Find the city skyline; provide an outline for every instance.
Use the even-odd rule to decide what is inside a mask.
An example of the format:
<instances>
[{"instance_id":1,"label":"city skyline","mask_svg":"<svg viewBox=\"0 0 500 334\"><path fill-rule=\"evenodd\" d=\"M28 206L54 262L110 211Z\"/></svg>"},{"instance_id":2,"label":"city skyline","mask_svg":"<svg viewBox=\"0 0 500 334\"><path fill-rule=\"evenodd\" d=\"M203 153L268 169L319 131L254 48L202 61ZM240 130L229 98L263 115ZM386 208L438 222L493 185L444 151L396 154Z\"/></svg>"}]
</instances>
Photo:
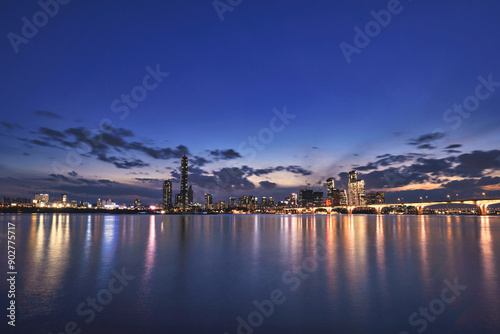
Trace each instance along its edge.
<instances>
[{"instance_id":1,"label":"city skyline","mask_svg":"<svg viewBox=\"0 0 500 334\"><path fill-rule=\"evenodd\" d=\"M458 192L462 197L480 197L483 192L494 194L500 190L499 112L500 68L496 59L497 45L488 41L500 36L500 24L495 16L500 4L463 2L449 6L441 3L401 2L388 19L388 2L326 3L279 2L242 4L222 15L208 2L139 4L129 1L70 3L58 6L58 12L44 25L34 26L33 17L43 9L37 2L9 2L0 5L0 31L5 31L0 57L5 66L0 82L3 105L0 126L0 182L2 186L0 196L27 197L46 192L92 201L100 197L128 203L139 197L145 202L160 202L164 179L171 179L174 190L182 184L181 158L184 154L191 161L190 180L195 202L204 203L203 193L212 193L215 200L250 194L283 198L305 186L325 192L326 178L334 178L340 189L348 189L349 170L357 170L368 192L384 191L390 203L400 198L417 201L421 196L439 199ZM32 24L37 33L28 38L23 36ZM27 42L12 42L13 34L26 38ZM379 27L378 34L365 29L369 27Z\"/></svg>"}]
</instances>

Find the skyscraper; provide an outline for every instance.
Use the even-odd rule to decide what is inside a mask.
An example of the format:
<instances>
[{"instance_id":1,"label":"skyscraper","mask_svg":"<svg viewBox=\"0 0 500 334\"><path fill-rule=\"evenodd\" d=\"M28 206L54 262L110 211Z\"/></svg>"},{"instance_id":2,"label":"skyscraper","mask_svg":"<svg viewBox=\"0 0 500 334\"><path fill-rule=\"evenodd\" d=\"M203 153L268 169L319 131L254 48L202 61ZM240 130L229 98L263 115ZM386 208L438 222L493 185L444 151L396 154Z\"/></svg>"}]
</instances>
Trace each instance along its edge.
<instances>
[{"instance_id":1,"label":"skyscraper","mask_svg":"<svg viewBox=\"0 0 500 334\"><path fill-rule=\"evenodd\" d=\"M62 194L61 196L61 200L64 205L68 204L67 203L67 194Z\"/></svg>"},{"instance_id":2,"label":"skyscraper","mask_svg":"<svg viewBox=\"0 0 500 334\"><path fill-rule=\"evenodd\" d=\"M168 209L172 207L172 184L171 180L165 180L163 183L163 207L164 209Z\"/></svg>"},{"instance_id":3,"label":"skyscraper","mask_svg":"<svg viewBox=\"0 0 500 334\"><path fill-rule=\"evenodd\" d=\"M205 207L206 209L210 209L212 204L213 199L213 195L208 193L205 193Z\"/></svg>"},{"instance_id":4,"label":"skyscraper","mask_svg":"<svg viewBox=\"0 0 500 334\"><path fill-rule=\"evenodd\" d=\"M192 185L189 185L188 192L188 203L189 205L193 204L194 193L193 192Z\"/></svg>"},{"instance_id":5,"label":"skyscraper","mask_svg":"<svg viewBox=\"0 0 500 334\"><path fill-rule=\"evenodd\" d=\"M308 206L312 206L313 204L314 199L313 190L304 189L300 189L299 192L299 196L298 203L299 201L299 206L304 207Z\"/></svg>"},{"instance_id":6,"label":"skyscraper","mask_svg":"<svg viewBox=\"0 0 500 334\"><path fill-rule=\"evenodd\" d=\"M314 206L321 206L323 204L324 194L323 192L319 191L317 192L313 192L313 202Z\"/></svg>"},{"instance_id":7,"label":"skyscraper","mask_svg":"<svg viewBox=\"0 0 500 334\"><path fill-rule=\"evenodd\" d=\"M180 192L182 209L185 210L188 203L189 198L188 195L188 159L184 154L181 159L181 177Z\"/></svg>"},{"instance_id":8,"label":"skyscraper","mask_svg":"<svg viewBox=\"0 0 500 334\"><path fill-rule=\"evenodd\" d=\"M365 184L364 180L358 179L358 173L353 170L349 172L348 190L349 194L349 205L353 205L360 206L366 204L365 197Z\"/></svg>"},{"instance_id":9,"label":"skyscraper","mask_svg":"<svg viewBox=\"0 0 500 334\"><path fill-rule=\"evenodd\" d=\"M326 180L327 186L327 198L333 198L333 191L335 187L335 183L333 178L329 178Z\"/></svg>"}]
</instances>

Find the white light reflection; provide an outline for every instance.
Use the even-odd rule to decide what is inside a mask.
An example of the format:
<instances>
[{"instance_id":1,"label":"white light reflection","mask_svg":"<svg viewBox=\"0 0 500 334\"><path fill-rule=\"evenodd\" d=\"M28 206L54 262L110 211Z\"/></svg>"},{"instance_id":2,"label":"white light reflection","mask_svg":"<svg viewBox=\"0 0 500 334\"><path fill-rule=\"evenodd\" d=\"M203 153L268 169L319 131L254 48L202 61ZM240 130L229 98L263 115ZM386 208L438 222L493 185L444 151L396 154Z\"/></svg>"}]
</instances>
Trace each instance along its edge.
<instances>
[{"instance_id":1,"label":"white light reflection","mask_svg":"<svg viewBox=\"0 0 500 334\"><path fill-rule=\"evenodd\" d=\"M490 314L491 319L497 318L500 313L500 307L496 296L498 296L498 284L499 278L497 274L498 261L495 257L491 232L490 217L486 216L481 216L480 219L480 243L482 275L484 282L484 296L488 300L487 304L490 307L485 311Z\"/></svg>"}]
</instances>

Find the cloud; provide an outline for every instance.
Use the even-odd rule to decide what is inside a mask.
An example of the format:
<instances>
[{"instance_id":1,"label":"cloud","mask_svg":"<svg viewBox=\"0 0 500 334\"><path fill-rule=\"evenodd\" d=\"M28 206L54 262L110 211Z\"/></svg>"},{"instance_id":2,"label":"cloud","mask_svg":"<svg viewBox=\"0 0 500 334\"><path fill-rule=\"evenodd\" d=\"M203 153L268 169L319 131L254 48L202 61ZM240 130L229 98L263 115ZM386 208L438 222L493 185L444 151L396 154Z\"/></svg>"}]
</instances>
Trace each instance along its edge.
<instances>
[{"instance_id":1,"label":"cloud","mask_svg":"<svg viewBox=\"0 0 500 334\"><path fill-rule=\"evenodd\" d=\"M265 189L267 190L276 188L277 184L272 182L266 181L262 181L258 183L260 184L259 185Z\"/></svg>"},{"instance_id":2,"label":"cloud","mask_svg":"<svg viewBox=\"0 0 500 334\"><path fill-rule=\"evenodd\" d=\"M235 159L237 158L241 158L241 155L237 152L232 149L222 150L220 150L216 149L218 150L213 150L209 152L211 156L225 160Z\"/></svg>"},{"instance_id":3,"label":"cloud","mask_svg":"<svg viewBox=\"0 0 500 334\"><path fill-rule=\"evenodd\" d=\"M371 162L364 166L354 168L359 171L375 170L381 167L386 167L391 165L396 164L407 162L415 159L415 154L402 155L398 155L385 154L376 157L380 159L374 162Z\"/></svg>"},{"instance_id":4,"label":"cloud","mask_svg":"<svg viewBox=\"0 0 500 334\"><path fill-rule=\"evenodd\" d=\"M196 156L194 156L191 160L191 164L194 166L202 167L211 162L211 161L208 160L202 157Z\"/></svg>"},{"instance_id":5,"label":"cloud","mask_svg":"<svg viewBox=\"0 0 500 334\"><path fill-rule=\"evenodd\" d=\"M462 147L462 145L460 144L450 144L452 145L448 145L445 149L453 149Z\"/></svg>"},{"instance_id":6,"label":"cloud","mask_svg":"<svg viewBox=\"0 0 500 334\"><path fill-rule=\"evenodd\" d=\"M96 157L100 160L104 162L108 162L114 164L117 168L124 169L138 168L145 167L149 166L149 164L139 159L128 160L124 158L120 158L113 156L109 156L109 157L103 154L100 154Z\"/></svg>"},{"instance_id":7,"label":"cloud","mask_svg":"<svg viewBox=\"0 0 500 334\"><path fill-rule=\"evenodd\" d=\"M437 147L430 144L423 144L419 146L418 145L418 149L427 149L431 150L436 148Z\"/></svg>"},{"instance_id":8,"label":"cloud","mask_svg":"<svg viewBox=\"0 0 500 334\"><path fill-rule=\"evenodd\" d=\"M74 171L70 172L68 172L68 176L69 175L73 177L79 176L78 175L78 173Z\"/></svg>"},{"instance_id":9,"label":"cloud","mask_svg":"<svg viewBox=\"0 0 500 334\"><path fill-rule=\"evenodd\" d=\"M36 111L33 113L37 116L52 118L59 119L63 119L63 117L58 114L54 113L55 112L45 111Z\"/></svg>"},{"instance_id":10,"label":"cloud","mask_svg":"<svg viewBox=\"0 0 500 334\"><path fill-rule=\"evenodd\" d=\"M188 149L185 145L180 145L175 148L165 148L153 147L138 141L129 141L129 138L134 138L134 133L128 129L120 128L110 128L104 132L92 132L82 127L78 127L68 128L63 131L42 127L35 133L40 135L38 139L17 138L20 140L39 146L54 147L66 150L78 148L83 151L88 153L81 154L88 157L94 157L102 161L114 164L117 168L126 169L149 166L149 164L140 159L131 159L126 156L129 151L136 151L154 159L164 160L178 158L185 154L190 154Z\"/></svg>"},{"instance_id":11,"label":"cloud","mask_svg":"<svg viewBox=\"0 0 500 334\"><path fill-rule=\"evenodd\" d=\"M432 183L442 185L442 187L458 187L462 185L470 190L471 188L479 189L480 186L495 184L496 177L492 179L488 174L496 170L500 169L500 150L492 150L490 151L475 151L457 156L452 156L441 158L431 158L419 157L411 164L398 167L391 167L381 170L377 170L364 174L360 174L360 178L365 180L367 188L380 189L384 188L388 189L406 186L411 184L415 185L427 183ZM347 181L348 173L339 173L340 178L339 183L347 187ZM469 178L463 182L460 180L449 181L450 177L456 177ZM380 166L376 163L369 163L370 170ZM391 155L384 155L379 157L387 158ZM368 170L367 167L361 169Z\"/></svg>"},{"instance_id":12,"label":"cloud","mask_svg":"<svg viewBox=\"0 0 500 334\"><path fill-rule=\"evenodd\" d=\"M61 139L66 137L66 134L63 133L59 131L43 127L39 129L39 131L40 133L47 136L50 139L56 138Z\"/></svg>"},{"instance_id":13,"label":"cloud","mask_svg":"<svg viewBox=\"0 0 500 334\"><path fill-rule=\"evenodd\" d=\"M140 181L142 183L154 183L154 184L158 183L162 183L163 181L163 180L152 178L135 178L135 180Z\"/></svg>"},{"instance_id":14,"label":"cloud","mask_svg":"<svg viewBox=\"0 0 500 334\"><path fill-rule=\"evenodd\" d=\"M307 170L299 166L293 165L286 167L286 171L296 174L300 174L304 176L311 175L312 173L312 171Z\"/></svg>"},{"instance_id":15,"label":"cloud","mask_svg":"<svg viewBox=\"0 0 500 334\"><path fill-rule=\"evenodd\" d=\"M426 144L429 144L429 146L433 146L429 143L433 143L437 140L441 139L445 137L445 133L436 132L435 133L431 133L422 135L416 138L412 138L408 143L410 145L418 146L422 146Z\"/></svg>"},{"instance_id":16,"label":"cloud","mask_svg":"<svg viewBox=\"0 0 500 334\"><path fill-rule=\"evenodd\" d=\"M123 159L124 160L118 161L114 161L113 163L117 168L124 169L129 169L137 167L146 167L150 165L148 163L144 163L142 160L138 159L128 161Z\"/></svg>"},{"instance_id":17,"label":"cloud","mask_svg":"<svg viewBox=\"0 0 500 334\"><path fill-rule=\"evenodd\" d=\"M477 150L470 153L462 154L455 158L451 158L449 159L457 164L454 169L455 175L465 177L479 177L483 176L486 171L491 169L495 170L500 168L500 150L482 151Z\"/></svg>"},{"instance_id":18,"label":"cloud","mask_svg":"<svg viewBox=\"0 0 500 334\"><path fill-rule=\"evenodd\" d=\"M459 191L475 189L479 188L481 189L485 186L496 185L500 185L500 177L493 177L487 176L489 177L485 177L477 179L469 179L457 180L451 181L442 185L443 187L447 189Z\"/></svg>"},{"instance_id":19,"label":"cloud","mask_svg":"<svg viewBox=\"0 0 500 334\"><path fill-rule=\"evenodd\" d=\"M5 127L5 129L9 131L12 130L17 129L21 129L21 128L17 123L13 123L2 121L1 120L0 124Z\"/></svg>"}]
</instances>

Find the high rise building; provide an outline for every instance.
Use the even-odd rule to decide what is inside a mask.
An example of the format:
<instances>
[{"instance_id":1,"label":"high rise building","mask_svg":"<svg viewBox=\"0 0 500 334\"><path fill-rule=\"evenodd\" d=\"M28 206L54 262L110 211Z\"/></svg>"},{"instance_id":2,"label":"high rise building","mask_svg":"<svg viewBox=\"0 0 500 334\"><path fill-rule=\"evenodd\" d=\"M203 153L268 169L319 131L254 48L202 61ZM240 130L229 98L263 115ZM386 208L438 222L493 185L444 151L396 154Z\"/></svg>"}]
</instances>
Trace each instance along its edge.
<instances>
[{"instance_id":1,"label":"high rise building","mask_svg":"<svg viewBox=\"0 0 500 334\"><path fill-rule=\"evenodd\" d=\"M181 207L183 206L182 203L182 198L181 194L176 194L175 197L175 204Z\"/></svg>"},{"instance_id":2,"label":"high rise building","mask_svg":"<svg viewBox=\"0 0 500 334\"><path fill-rule=\"evenodd\" d=\"M189 185L188 192L188 203L189 205L193 204L193 199L194 195L193 192L192 185Z\"/></svg>"},{"instance_id":3,"label":"high rise building","mask_svg":"<svg viewBox=\"0 0 500 334\"><path fill-rule=\"evenodd\" d=\"M274 207L275 204L274 199L273 197L269 197L267 203L268 201L268 206L270 207Z\"/></svg>"},{"instance_id":4,"label":"high rise building","mask_svg":"<svg viewBox=\"0 0 500 334\"><path fill-rule=\"evenodd\" d=\"M347 194L346 190L334 189L333 192L333 197L331 203L332 206L346 206L348 202L347 199Z\"/></svg>"},{"instance_id":5,"label":"high rise building","mask_svg":"<svg viewBox=\"0 0 500 334\"><path fill-rule=\"evenodd\" d=\"M349 172L348 190L349 194L349 205L361 206L366 204L365 195L365 184L364 180L358 179L358 173L353 170Z\"/></svg>"},{"instance_id":6,"label":"high rise building","mask_svg":"<svg viewBox=\"0 0 500 334\"><path fill-rule=\"evenodd\" d=\"M321 206L323 205L324 193L320 191L316 192L313 192L313 202L314 206Z\"/></svg>"},{"instance_id":7,"label":"high rise building","mask_svg":"<svg viewBox=\"0 0 500 334\"><path fill-rule=\"evenodd\" d=\"M381 204L385 203L385 192L378 192L376 193L375 202L377 204Z\"/></svg>"},{"instance_id":8,"label":"high rise building","mask_svg":"<svg viewBox=\"0 0 500 334\"><path fill-rule=\"evenodd\" d=\"M381 204L385 203L385 193L383 192L371 192L366 194L366 204Z\"/></svg>"},{"instance_id":9,"label":"high rise building","mask_svg":"<svg viewBox=\"0 0 500 334\"><path fill-rule=\"evenodd\" d=\"M229 208L234 208L236 205L236 198L234 197L229 197L229 202L228 200Z\"/></svg>"},{"instance_id":10,"label":"high rise building","mask_svg":"<svg viewBox=\"0 0 500 334\"><path fill-rule=\"evenodd\" d=\"M181 159L181 180L180 189L181 201L182 209L185 210L188 204L189 199L188 188L188 159L184 154Z\"/></svg>"},{"instance_id":11,"label":"high rise building","mask_svg":"<svg viewBox=\"0 0 500 334\"><path fill-rule=\"evenodd\" d=\"M163 192L162 201L163 207L164 209L168 209L172 207L172 184L171 180L164 180L163 185Z\"/></svg>"},{"instance_id":12,"label":"high rise building","mask_svg":"<svg viewBox=\"0 0 500 334\"><path fill-rule=\"evenodd\" d=\"M291 193L290 196L290 204L294 206L296 206L298 203L298 195L295 193Z\"/></svg>"},{"instance_id":13,"label":"high rise building","mask_svg":"<svg viewBox=\"0 0 500 334\"><path fill-rule=\"evenodd\" d=\"M335 188L335 183L333 178L329 178L326 180L327 188L327 198L333 198L333 191Z\"/></svg>"},{"instance_id":14,"label":"high rise building","mask_svg":"<svg viewBox=\"0 0 500 334\"><path fill-rule=\"evenodd\" d=\"M208 193L205 193L205 208L208 209L211 207L213 199L213 195Z\"/></svg>"},{"instance_id":15,"label":"high rise building","mask_svg":"<svg viewBox=\"0 0 500 334\"><path fill-rule=\"evenodd\" d=\"M249 203L248 198L248 196L244 195L240 197L239 196L238 202L238 206L241 207L247 207L248 203Z\"/></svg>"},{"instance_id":16,"label":"high rise building","mask_svg":"<svg viewBox=\"0 0 500 334\"><path fill-rule=\"evenodd\" d=\"M299 196L298 203L299 201L299 206L304 207L313 205L314 199L313 190L304 189L300 189L299 192Z\"/></svg>"},{"instance_id":17,"label":"high rise building","mask_svg":"<svg viewBox=\"0 0 500 334\"><path fill-rule=\"evenodd\" d=\"M67 194L62 194L61 196L61 200L64 206L65 205L67 204Z\"/></svg>"},{"instance_id":18,"label":"high rise building","mask_svg":"<svg viewBox=\"0 0 500 334\"><path fill-rule=\"evenodd\" d=\"M48 205L49 203L49 195L47 194L35 194L35 198L34 203L35 203L37 207L43 207Z\"/></svg>"}]
</instances>

